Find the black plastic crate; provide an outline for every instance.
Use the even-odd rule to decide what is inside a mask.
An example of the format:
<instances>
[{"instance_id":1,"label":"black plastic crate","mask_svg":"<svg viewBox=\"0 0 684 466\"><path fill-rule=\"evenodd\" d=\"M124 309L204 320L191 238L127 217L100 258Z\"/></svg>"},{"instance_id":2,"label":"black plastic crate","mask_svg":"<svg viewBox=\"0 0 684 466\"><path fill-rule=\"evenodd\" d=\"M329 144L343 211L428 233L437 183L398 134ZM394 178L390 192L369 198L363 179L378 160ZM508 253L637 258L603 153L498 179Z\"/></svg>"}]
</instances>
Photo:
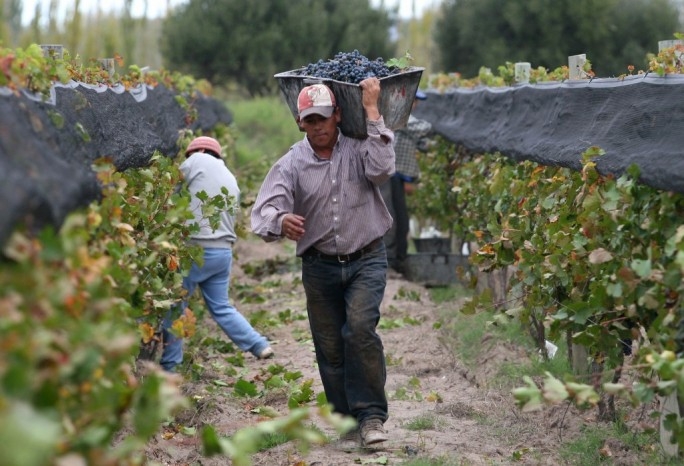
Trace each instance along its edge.
<instances>
[{"instance_id":1,"label":"black plastic crate","mask_svg":"<svg viewBox=\"0 0 684 466\"><path fill-rule=\"evenodd\" d=\"M405 261L404 276L410 281L433 287L442 286L449 286L460 282L462 277L466 277L471 267L467 256L456 254L420 253L408 254Z\"/></svg>"},{"instance_id":2,"label":"black plastic crate","mask_svg":"<svg viewBox=\"0 0 684 466\"><path fill-rule=\"evenodd\" d=\"M432 238L412 238L412 240L418 253L430 253L447 254L451 253L451 238L436 237Z\"/></svg>"}]
</instances>

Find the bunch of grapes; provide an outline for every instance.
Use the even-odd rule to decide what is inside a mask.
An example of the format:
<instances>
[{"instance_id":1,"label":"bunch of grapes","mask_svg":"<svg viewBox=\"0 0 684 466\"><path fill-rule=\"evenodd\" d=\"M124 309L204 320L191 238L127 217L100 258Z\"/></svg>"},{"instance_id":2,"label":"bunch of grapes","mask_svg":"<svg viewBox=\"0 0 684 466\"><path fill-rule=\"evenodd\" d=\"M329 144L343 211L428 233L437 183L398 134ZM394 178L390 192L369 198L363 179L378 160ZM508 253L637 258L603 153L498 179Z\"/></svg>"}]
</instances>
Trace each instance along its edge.
<instances>
[{"instance_id":1,"label":"bunch of grapes","mask_svg":"<svg viewBox=\"0 0 684 466\"><path fill-rule=\"evenodd\" d=\"M400 72L399 68L395 67L388 67L381 57L371 61L357 50L352 52L338 52L333 59L325 61L321 59L304 67L298 74L313 77L329 79L356 84L369 77L373 77L382 78Z\"/></svg>"}]
</instances>

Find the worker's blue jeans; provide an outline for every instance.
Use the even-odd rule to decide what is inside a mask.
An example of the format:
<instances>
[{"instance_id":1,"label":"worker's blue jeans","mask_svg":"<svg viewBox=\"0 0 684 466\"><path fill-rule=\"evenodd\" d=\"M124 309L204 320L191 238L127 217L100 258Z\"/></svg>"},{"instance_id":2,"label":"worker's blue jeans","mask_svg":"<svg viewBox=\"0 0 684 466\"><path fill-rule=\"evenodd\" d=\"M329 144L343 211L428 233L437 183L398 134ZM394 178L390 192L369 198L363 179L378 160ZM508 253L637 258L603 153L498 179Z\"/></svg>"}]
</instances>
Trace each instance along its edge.
<instances>
[{"instance_id":1,"label":"worker's blue jeans","mask_svg":"<svg viewBox=\"0 0 684 466\"><path fill-rule=\"evenodd\" d=\"M257 355L269 345L267 339L257 332L245 318L236 309L229 301L229 283L232 264L232 249L204 248L204 262L201 267L194 263L189 273L183 280L183 286L187 291L188 299L199 285L206 305L213 318L230 339L242 350ZM172 310L165 320L163 326L164 347L160 363L163 368L171 372L183 359L182 339L178 338L168 331L174 319L181 314ZM182 302L182 310L187 306L187 302Z\"/></svg>"},{"instance_id":2,"label":"worker's blue jeans","mask_svg":"<svg viewBox=\"0 0 684 466\"><path fill-rule=\"evenodd\" d=\"M375 330L380 318L380 306L386 288L387 261L385 247L382 243L370 253L355 261L343 263L306 255L302 256L302 278L307 300L307 310L320 374L327 399L333 406L335 412L352 416L360 423L366 419L376 418L385 421L388 416L388 405L385 392L386 372L383 344Z\"/></svg>"}]
</instances>

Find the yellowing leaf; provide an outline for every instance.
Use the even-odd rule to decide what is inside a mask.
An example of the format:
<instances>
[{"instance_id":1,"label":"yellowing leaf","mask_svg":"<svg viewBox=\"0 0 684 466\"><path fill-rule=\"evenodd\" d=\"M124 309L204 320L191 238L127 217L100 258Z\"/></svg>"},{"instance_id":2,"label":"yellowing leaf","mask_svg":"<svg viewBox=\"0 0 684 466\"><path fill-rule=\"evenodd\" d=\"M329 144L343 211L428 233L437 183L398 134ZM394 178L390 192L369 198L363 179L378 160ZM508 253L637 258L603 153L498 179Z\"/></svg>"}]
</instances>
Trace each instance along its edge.
<instances>
[{"instance_id":1,"label":"yellowing leaf","mask_svg":"<svg viewBox=\"0 0 684 466\"><path fill-rule=\"evenodd\" d=\"M179 267L179 264L176 256L174 255L170 255L167 259L167 266L170 271L177 271Z\"/></svg>"},{"instance_id":2,"label":"yellowing leaf","mask_svg":"<svg viewBox=\"0 0 684 466\"><path fill-rule=\"evenodd\" d=\"M593 387L589 385L571 382L566 383L566 388L570 391L570 395L574 398L576 404L581 405L587 404L596 405L600 399L599 395L596 392Z\"/></svg>"},{"instance_id":3,"label":"yellowing leaf","mask_svg":"<svg viewBox=\"0 0 684 466\"><path fill-rule=\"evenodd\" d=\"M148 343L153 339L155 333L154 329L150 324L146 323L141 323L139 326L139 331L140 329L141 336L143 343L147 344Z\"/></svg>"},{"instance_id":4,"label":"yellowing leaf","mask_svg":"<svg viewBox=\"0 0 684 466\"><path fill-rule=\"evenodd\" d=\"M129 224L125 223L119 223L115 225L118 230L125 231L131 232L135 231L133 227Z\"/></svg>"},{"instance_id":5,"label":"yellowing leaf","mask_svg":"<svg viewBox=\"0 0 684 466\"><path fill-rule=\"evenodd\" d=\"M609 394L615 395L620 393L624 391L626 388L624 384L618 383L605 383L603 386L604 390Z\"/></svg>"},{"instance_id":6,"label":"yellowing leaf","mask_svg":"<svg viewBox=\"0 0 684 466\"><path fill-rule=\"evenodd\" d=\"M589 254L589 262L592 264L600 264L611 261L613 258L612 254L606 250L602 248L598 248Z\"/></svg>"},{"instance_id":7,"label":"yellowing leaf","mask_svg":"<svg viewBox=\"0 0 684 466\"><path fill-rule=\"evenodd\" d=\"M92 228L96 228L100 225L102 221L102 217L99 213L91 211L88 215L87 219L89 224Z\"/></svg>"}]
</instances>

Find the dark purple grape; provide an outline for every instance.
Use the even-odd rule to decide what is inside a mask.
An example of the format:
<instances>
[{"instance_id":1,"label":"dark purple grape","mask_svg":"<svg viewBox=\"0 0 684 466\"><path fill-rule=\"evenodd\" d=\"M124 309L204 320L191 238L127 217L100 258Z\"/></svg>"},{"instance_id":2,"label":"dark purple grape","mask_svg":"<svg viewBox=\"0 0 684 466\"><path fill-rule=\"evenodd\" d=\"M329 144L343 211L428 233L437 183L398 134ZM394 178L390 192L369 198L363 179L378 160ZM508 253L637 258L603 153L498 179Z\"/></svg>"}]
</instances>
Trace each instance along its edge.
<instances>
[{"instance_id":1,"label":"dark purple grape","mask_svg":"<svg viewBox=\"0 0 684 466\"><path fill-rule=\"evenodd\" d=\"M320 59L314 63L310 63L297 72L299 75L329 79L356 84L369 77L373 77L382 78L400 72L400 69L396 67L388 67L382 58L378 58L372 61L361 54L357 49L352 52L338 52L333 58L326 61Z\"/></svg>"}]
</instances>

